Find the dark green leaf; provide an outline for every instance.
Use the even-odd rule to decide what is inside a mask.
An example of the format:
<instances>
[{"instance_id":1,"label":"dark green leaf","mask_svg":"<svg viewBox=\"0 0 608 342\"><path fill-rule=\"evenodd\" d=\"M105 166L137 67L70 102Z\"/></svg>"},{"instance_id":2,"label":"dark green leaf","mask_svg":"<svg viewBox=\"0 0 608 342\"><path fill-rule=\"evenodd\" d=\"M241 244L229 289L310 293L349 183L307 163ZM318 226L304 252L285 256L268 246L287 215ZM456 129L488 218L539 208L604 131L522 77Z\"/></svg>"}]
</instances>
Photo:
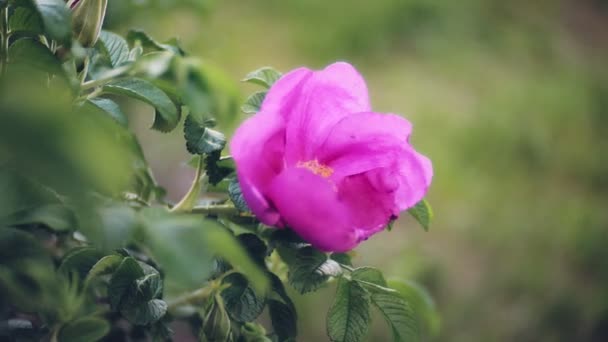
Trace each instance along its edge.
<instances>
[{"instance_id":1,"label":"dark green leaf","mask_svg":"<svg viewBox=\"0 0 608 342\"><path fill-rule=\"evenodd\" d=\"M327 320L327 331L331 341L352 342L362 341L368 331L371 318L370 315L370 295L359 283L340 278L338 282L335 300L328 313Z\"/></svg>"},{"instance_id":2,"label":"dark green leaf","mask_svg":"<svg viewBox=\"0 0 608 342\"><path fill-rule=\"evenodd\" d=\"M224 134L210 128L208 122L203 122L203 124L198 123L189 114L184 123L184 131L186 142L186 146L188 151L193 154L208 154L214 152L220 151L224 148L226 141Z\"/></svg>"},{"instance_id":3,"label":"dark green leaf","mask_svg":"<svg viewBox=\"0 0 608 342\"><path fill-rule=\"evenodd\" d=\"M242 212L251 212L243 196L241 188L237 178L235 177L230 181L228 189L228 193L231 200L234 204L237 209Z\"/></svg>"},{"instance_id":4,"label":"dark green leaf","mask_svg":"<svg viewBox=\"0 0 608 342\"><path fill-rule=\"evenodd\" d=\"M138 262L131 257L125 257L119 266L113 274L109 284L108 291L111 306L114 310L118 310L126 295L129 289L135 282L139 278L144 276L144 272Z\"/></svg>"},{"instance_id":5,"label":"dark green leaf","mask_svg":"<svg viewBox=\"0 0 608 342\"><path fill-rule=\"evenodd\" d=\"M421 225L425 231L428 231L430 223L433 217L433 213L431 208L427 201L423 199L419 202L413 207L408 210L408 211Z\"/></svg>"},{"instance_id":6,"label":"dark green leaf","mask_svg":"<svg viewBox=\"0 0 608 342\"><path fill-rule=\"evenodd\" d=\"M162 131L169 131L176 127L179 121L179 112L176 106L166 93L151 83L145 80L136 78L130 78L126 79L114 81L107 84L103 87L104 92L113 94L126 96L140 100L149 104L154 107L159 115L155 119L155 123L153 127Z\"/></svg>"},{"instance_id":7,"label":"dark green leaf","mask_svg":"<svg viewBox=\"0 0 608 342\"><path fill-rule=\"evenodd\" d=\"M64 44L69 44L70 42L72 32L71 29L71 14L69 9L63 0L29 0L32 1L39 13L43 23L45 31L51 39L56 40Z\"/></svg>"},{"instance_id":8,"label":"dark green leaf","mask_svg":"<svg viewBox=\"0 0 608 342\"><path fill-rule=\"evenodd\" d=\"M315 290L324 284L328 280L330 276L336 276L341 274L341 268L339 264L333 260L328 259L327 255L309 246L298 250L295 256L294 263L289 265L289 273L288 278L291 285L302 294Z\"/></svg>"},{"instance_id":9,"label":"dark green leaf","mask_svg":"<svg viewBox=\"0 0 608 342\"><path fill-rule=\"evenodd\" d=\"M235 167L234 160L230 157L221 157L221 151L216 151L208 154L205 158L205 165L206 173L209 178L209 183L212 185L216 185L227 177L235 171Z\"/></svg>"},{"instance_id":10,"label":"dark green leaf","mask_svg":"<svg viewBox=\"0 0 608 342\"><path fill-rule=\"evenodd\" d=\"M332 253L330 256L331 259L334 260L340 264L348 266L352 266L352 262L351 255L347 253Z\"/></svg>"},{"instance_id":11,"label":"dark green leaf","mask_svg":"<svg viewBox=\"0 0 608 342\"><path fill-rule=\"evenodd\" d=\"M257 84L267 88L269 88L281 77L281 73L270 67L263 67L250 73L241 81L246 82Z\"/></svg>"},{"instance_id":12,"label":"dark green leaf","mask_svg":"<svg viewBox=\"0 0 608 342\"><path fill-rule=\"evenodd\" d=\"M9 27L12 33L19 32L25 32L31 34L42 34L43 29L41 19L37 12L30 8L24 7L17 7L12 14L9 19Z\"/></svg>"},{"instance_id":13,"label":"dark green leaf","mask_svg":"<svg viewBox=\"0 0 608 342\"><path fill-rule=\"evenodd\" d=\"M260 109L267 92L268 91L260 91L254 93L248 97L244 104L241 108L242 111L247 114L253 114L257 113Z\"/></svg>"},{"instance_id":14,"label":"dark green leaf","mask_svg":"<svg viewBox=\"0 0 608 342\"><path fill-rule=\"evenodd\" d=\"M18 225L37 224L43 225L57 232L65 232L77 229L77 220L72 210L64 205L58 204L49 204L34 208L22 210L15 213L8 218L2 220L4 224L18 226Z\"/></svg>"},{"instance_id":15,"label":"dark green leaf","mask_svg":"<svg viewBox=\"0 0 608 342\"><path fill-rule=\"evenodd\" d=\"M285 341L293 339L297 336L297 314L295 306L285 290L285 289L280 279L275 274L270 274L272 290L268 298L268 306L273 328L280 341Z\"/></svg>"},{"instance_id":16,"label":"dark green leaf","mask_svg":"<svg viewBox=\"0 0 608 342\"><path fill-rule=\"evenodd\" d=\"M110 325L106 320L95 317L86 317L82 318L79 318L64 325L61 329L58 336L58 341L83 342L97 341L103 338L110 330Z\"/></svg>"},{"instance_id":17,"label":"dark green leaf","mask_svg":"<svg viewBox=\"0 0 608 342\"><path fill-rule=\"evenodd\" d=\"M104 257L97 261L89 271L86 278L86 281L89 281L95 277L103 275L112 273L121 263L124 258L122 255L116 254L111 254Z\"/></svg>"},{"instance_id":18,"label":"dark green leaf","mask_svg":"<svg viewBox=\"0 0 608 342\"><path fill-rule=\"evenodd\" d=\"M268 250L266 245L256 234L248 233L237 235L237 239L243 247L248 253L251 258L263 266L265 262L265 258L268 254Z\"/></svg>"},{"instance_id":19,"label":"dark green leaf","mask_svg":"<svg viewBox=\"0 0 608 342\"><path fill-rule=\"evenodd\" d=\"M74 273L78 275L80 280L84 281L85 278L94 265L96 264L103 255L99 250L91 247L83 247L70 250L63 258L59 268L59 271L67 275Z\"/></svg>"},{"instance_id":20,"label":"dark green leaf","mask_svg":"<svg viewBox=\"0 0 608 342\"><path fill-rule=\"evenodd\" d=\"M107 55L110 61L112 67L116 67L128 61L129 57L129 48L125 39L118 35L114 33L107 31L102 31L99 37L98 43L102 48Z\"/></svg>"},{"instance_id":21,"label":"dark green leaf","mask_svg":"<svg viewBox=\"0 0 608 342\"><path fill-rule=\"evenodd\" d=\"M11 45L9 49L9 56L11 63L23 64L38 70L58 75L62 74L63 70L61 63L46 46L35 40L27 38L23 38L18 40Z\"/></svg>"},{"instance_id":22,"label":"dark green leaf","mask_svg":"<svg viewBox=\"0 0 608 342\"><path fill-rule=\"evenodd\" d=\"M121 312L131 323L138 325L146 325L153 323L157 321L163 317L167 311L167 303L160 299L153 299L148 301L138 304L125 307Z\"/></svg>"},{"instance_id":23,"label":"dark green leaf","mask_svg":"<svg viewBox=\"0 0 608 342\"><path fill-rule=\"evenodd\" d=\"M229 275L223 279L223 284L229 284L230 286L224 290L223 290L221 294L226 306L227 311L232 319L238 322L245 322L252 321L260 315L265 305L265 299L262 297L257 295L253 289L249 286L249 281L241 274L235 273Z\"/></svg>"},{"instance_id":24,"label":"dark green leaf","mask_svg":"<svg viewBox=\"0 0 608 342\"><path fill-rule=\"evenodd\" d=\"M117 103L109 99L105 98L94 98L87 101L90 105L92 105L101 110L122 125L126 127L128 126L128 119L126 115L122 111Z\"/></svg>"}]
</instances>

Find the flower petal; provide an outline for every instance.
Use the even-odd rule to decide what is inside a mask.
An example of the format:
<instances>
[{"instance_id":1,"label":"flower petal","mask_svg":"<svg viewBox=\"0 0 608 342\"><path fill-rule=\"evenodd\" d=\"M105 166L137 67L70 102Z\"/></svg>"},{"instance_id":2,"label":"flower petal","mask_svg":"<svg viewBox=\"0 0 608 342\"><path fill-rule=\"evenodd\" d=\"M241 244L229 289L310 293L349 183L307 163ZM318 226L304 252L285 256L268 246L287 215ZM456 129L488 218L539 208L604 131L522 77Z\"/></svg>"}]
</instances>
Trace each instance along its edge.
<instances>
[{"instance_id":1,"label":"flower petal","mask_svg":"<svg viewBox=\"0 0 608 342\"><path fill-rule=\"evenodd\" d=\"M283 75L280 79L275 82L267 93L261 106L261 111L279 114L286 118L289 114L289 108L293 107L293 103L299 96L303 82L313 75L313 71L307 68L302 67L291 71Z\"/></svg>"},{"instance_id":2,"label":"flower petal","mask_svg":"<svg viewBox=\"0 0 608 342\"><path fill-rule=\"evenodd\" d=\"M286 118L287 126L286 155L287 165L293 165L300 161L310 160L318 145L322 143L333 126L345 116L352 113L370 110L370 106L367 88L365 82L359 73L348 63L340 62L335 63L320 71L316 72L302 83L300 93L283 113L287 114Z\"/></svg>"},{"instance_id":3,"label":"flower petal","mask_svg":"<svg viewBox=\"0 0 608 342\"><path fill-rule=\"evenodd\" d=\"M230 151L238 167L237 174L245 200L256 216L264 223L270 225L278 225L280 218L276 211L265 198L266 189L273 178L280 173L283 168L284 162L283 156L285 143L284 134L284 123L282 117L268 112L261 112L246 120L236 131L230 145Z\"/></svg>"},{"instance_id":4,"label":"flower petal","mask_svg":"<svg viewBox=\"0 0 608 342\"><path fill-rule=\"evenodd\" d=\"M358 234L350 218L350 210L340 201L332 183L327 179L314 174L307 169L294 167L285 169L281 174L274 179L269 189L269 196L280 213L285 223L301 237L317 248L326 251L344 252L355 247L359 242Z\"/></svg>"}]
</instances>

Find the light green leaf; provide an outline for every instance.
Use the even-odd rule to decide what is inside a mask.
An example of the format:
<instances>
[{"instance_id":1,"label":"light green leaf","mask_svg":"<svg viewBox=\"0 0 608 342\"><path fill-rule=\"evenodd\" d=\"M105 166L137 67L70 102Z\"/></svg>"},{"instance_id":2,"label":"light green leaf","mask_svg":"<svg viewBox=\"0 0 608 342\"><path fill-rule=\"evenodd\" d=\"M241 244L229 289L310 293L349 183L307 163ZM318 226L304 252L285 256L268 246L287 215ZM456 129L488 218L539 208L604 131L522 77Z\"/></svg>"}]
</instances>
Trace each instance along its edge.
<instances>
[{"instance_id":1,"label":"light green leaf","mask_svg":"<svg viewBox=\"0 0 608 342\"><path fill-rule=\"evenodd\" d=\"M99 318L90 316L90 317L79 318L64 325L61 329L58 336L58 341L85 342L97 341L103 338L110 330L110 325L106 320Z\"/></svg>"},{"instance_id":2,"label":"light green leaf","mask_svg":"<svg viewBox=\"0 0 608 342\"><path fill-rule=\"evenodd\" d=\"M342 271L340 266L336 261L329 259L326 254L317 250L309 246L299 249L296 253L293 259L293 263L289 265L289 270L288 279L290 284L298 291L303 294L317 289L321 286L328 280L330 276L335 276L340 275Z\"/></svg>"},{"instance_id":3,"label":"light green leaf","mask_svg":"<svg viewBox=\"0 0 608 342\"><path fill-rule=\"evenodd\" d=\"M224 148L226 141L224 134L210 128L207 121L200 124L189 114L184 123L184 133L186 140L186 146L188 151L193 154L208 154L213 152L220 151Z\"/></svg>"},{"instance_id":4,"label":"light green leaf","mask_svg":"<svg viewBox=\"0 0 608 342\"><path fill-rule=\"evenodd\" d=\"M433 337L439 332L440 326L440 317L433 300L429 293L421 286L411 281L393 280L388 281L389 286L399 292L399 293L411 306L418 321L418 325L421 332L425 332Z\"/></svg>"},{"instance_id":5,"label":"light green leaf","mask_svg":"<svg viewBox=\"0 0 608 342\"><path fill-rule=\"evenodd\" d=\"M241 108L242 111L247 114L253 114L257 113L260 109L266 95L267 91L260 91L254 93L247 98L244 104Z\"/></svg>"},{"instance_id":6,"label":"light green leaf","mask_svg":"<svg viewBox=\"0 0 608 342\"><path fill-rule=\"evenodd\" d=\"M35 11L29 8L25 7L17 7L12 14L9 19L9 27L12 33L19 32L24 32L32 34L42 34L43 31L41 18Z\"/></svg>"},{"instance_id":7,"label":"light green leaf","mask_svg":"<svg viewBox=\"0 0 608 342\"><path fill-rule=\"evenodd\" d=\"M263 67L256 70L246 75L242 81L257 84L262 86L266 88L270 88L281 76L281 73L270 67Z\"/></svg>"},{"instance_id":8,"label":"light green leaf","mask_svg":"<svg viewBox=\"0 0 608 342\"><path fill-rule=\"evenodd\" d=\"M337 342L355 342L362 341L368 331L371 318L370 315L370 295L359 283L340 278L338 282L335 300L328 313L327 320L327 331L331 340Z\"/></svg>"},{"instance_id":9,"label":"light green leaf","mask_svg":"<svg viewBox=\"0 0 608 342\"><path fill-rule=\"evenodd\" d=\"M77 220L72 210L64 205L60 204L49 204L34 208L21 210L2 220L3 224L15 226L30 224L41 224L57 232L65 232L77 229Z\"/></svg>"},{"instance_id":10,"label":"light green leaf","mask_svg":"<svg viewBox=\"0 0 608 342\"><path fill-rule=\"evenodd\" d=\"M87 101L87 102L106 113L115 120L122 125L126 127L128 126L128 119L126 115L122 111L117 103L112 100L105 98L94 98Z\"/></svg>"},{"instance_id":11,"label":"light green leaf","mask_svg":"<svg viewBox=\"0 0 608 342\"><path fill-rule=\"evenodd\" d=\"M164 132L169 131L176 127L179 121L179 112L177 107L167 94L151 83L145 80L136 78L129 78L127 79L114 81L107 84L102 88L104 92L113 94L126 96L137 99L149 104L154 107L159 115L155 119L153 128L157 129Z\"/></svg>"},{"instance_id":12,"label":"light green leaf","mask_svg":"<svg viewBox=\"0 0 608 342\"><path fill-rule=\"evenodd\" d=\"M98 43L107 54L111 63L111 67L116 67L128 61L129 59L129 53L130 53L128 45L125 39L118 35L114 33L107 31L102 31L99 37Z\"/></svg>"},{"instance_id":13,"label":"light green leaf","mask_svg":"<svg viewBox=\"0 0 608 342\"><path fill-rule=\"evenodd\" d=\"M408 211L421 225L425 231L428 231L430 223L433 217L432 209L426 200L423 199L419 202L413 207L408 210Z\"/></svg>"},{"instance_id":14,"label":"light green leaf","mask_svg":"<svg viewBox=\"0 0 608 342\"><path fill-rule=\"evenodd\" d=\"M146 52L163 51L170 51L178 55L183 55L183 53L179 47L174 44L165 44L157 42L146 33L140 30L130 30L127 35L127 39L131 46L141 46Z\"/></svg>"},{"instance_id":15,"label":"light green leaf","mask_svg":"<svg viewBox=\"0 0 608 342\"><path fill-rule=\"evenodd\" d=\"M86 277L85 282L89 282L96 277L99 276L112 273L121 263L124 258L122 255L116 254L112 254L103 257L97 261L89 271Z\"/></svg>"},{"instance_id":16,"label":"light green leaf","mask_svg":"<svg viewBox=\"0 0 608 342\"><path fill-rule=\"evenodd\" d=\"M265 304L265 298L258 295L256 293L249 285L248 281L243 275L236 273L229 275L223 279L223 284L231 285L221 292L227 311L232 319L241 323L255 320L263 311Z\"/></svg>"}]
</instances>

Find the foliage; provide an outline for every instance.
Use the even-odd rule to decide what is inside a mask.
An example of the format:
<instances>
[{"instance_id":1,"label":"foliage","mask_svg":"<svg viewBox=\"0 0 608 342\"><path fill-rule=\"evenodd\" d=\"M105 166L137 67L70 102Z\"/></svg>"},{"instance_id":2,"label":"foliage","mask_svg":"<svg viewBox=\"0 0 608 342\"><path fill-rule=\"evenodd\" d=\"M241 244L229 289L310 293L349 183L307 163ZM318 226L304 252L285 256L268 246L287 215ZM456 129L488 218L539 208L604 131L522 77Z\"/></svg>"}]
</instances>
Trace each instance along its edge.
<instances>
[{"instance_id":1,"label":"foliage","mask_svg":"<svg viewBox=\"0 0 608 342\"><path fill-rule=\"evenodd\" d=\"M12 0L0 2L1 17L0 146L0 190L0 301L7 304L0 311L0 336L13 340L42 339L65 341L126 341L136 339L171 340L171 322L184 321L202 341L295 341L297 334L297 310L283 282L301 293L313 292L337 279L336 299L327 316L328 334L333 341L362 341L370 323L372 306L379 309L397 341L416 341L431 311L425 306L417 287L390 287L378 269L353 268L348 254L329 254L316 250L288 230L273 230L260 224L247 209L229 156L222 156L227 137L213 128L216 121L233 117L240 97L224 73L206 62L188 55L175 41L159 42L141 31L130 31L126 37L98 29L103 14L87 8L71 12L62 0ZM193 155L196 173L189 191L179 203L169 203L161 186L156 182L136 136L129 130L128 101L139 101L153 108L152 130L165 133L176 129L183 122L186 149ZM248 75L244 80L268 88L281 74L270 68L263 68ZM266 93L258 91L246 101L244 112L256 113ZM431 211L425 201L412 215L427 229ZM267 307L272 327L269 334L256 320ZM211 186L219 192L220 200L199 201ZM82 0L81 7L95 2ZM94 16L94 24L85 22Z\"/></svg>"}]
</instances>

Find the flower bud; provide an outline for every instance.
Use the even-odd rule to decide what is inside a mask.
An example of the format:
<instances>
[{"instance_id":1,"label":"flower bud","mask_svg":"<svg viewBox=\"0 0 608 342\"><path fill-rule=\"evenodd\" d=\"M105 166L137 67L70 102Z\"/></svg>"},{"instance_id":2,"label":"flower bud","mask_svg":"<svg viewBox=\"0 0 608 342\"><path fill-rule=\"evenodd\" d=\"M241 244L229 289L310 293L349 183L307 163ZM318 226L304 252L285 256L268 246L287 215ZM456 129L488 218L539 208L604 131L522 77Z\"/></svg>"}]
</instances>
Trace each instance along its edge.
<instances>
[{"instance_id":1,"label":"flower bud","mask_svg":"<svg viewBox=\"0 0 608 342\"><path fill-rule=\"evenodd\" d=\"M209 310L205 316L201 333L202 340L206 340L210 342L223 342L228 341L231 331L231 325L230 320L223 303L222 297L218 293L213 301Z\"/></svg>"},{"instance_id":2,"label":"flower bud","mask_svg":"<svg viewBox=\"0 0 608 342\"><path fill-rule=\"evenodd\" d=\"M72 17L72 31L77 41L84 47L92 47L96 42L99 37L106 11L107 4L107 0L69 0L67 4L73 12Z\"/></svg>"}]
</instances>

